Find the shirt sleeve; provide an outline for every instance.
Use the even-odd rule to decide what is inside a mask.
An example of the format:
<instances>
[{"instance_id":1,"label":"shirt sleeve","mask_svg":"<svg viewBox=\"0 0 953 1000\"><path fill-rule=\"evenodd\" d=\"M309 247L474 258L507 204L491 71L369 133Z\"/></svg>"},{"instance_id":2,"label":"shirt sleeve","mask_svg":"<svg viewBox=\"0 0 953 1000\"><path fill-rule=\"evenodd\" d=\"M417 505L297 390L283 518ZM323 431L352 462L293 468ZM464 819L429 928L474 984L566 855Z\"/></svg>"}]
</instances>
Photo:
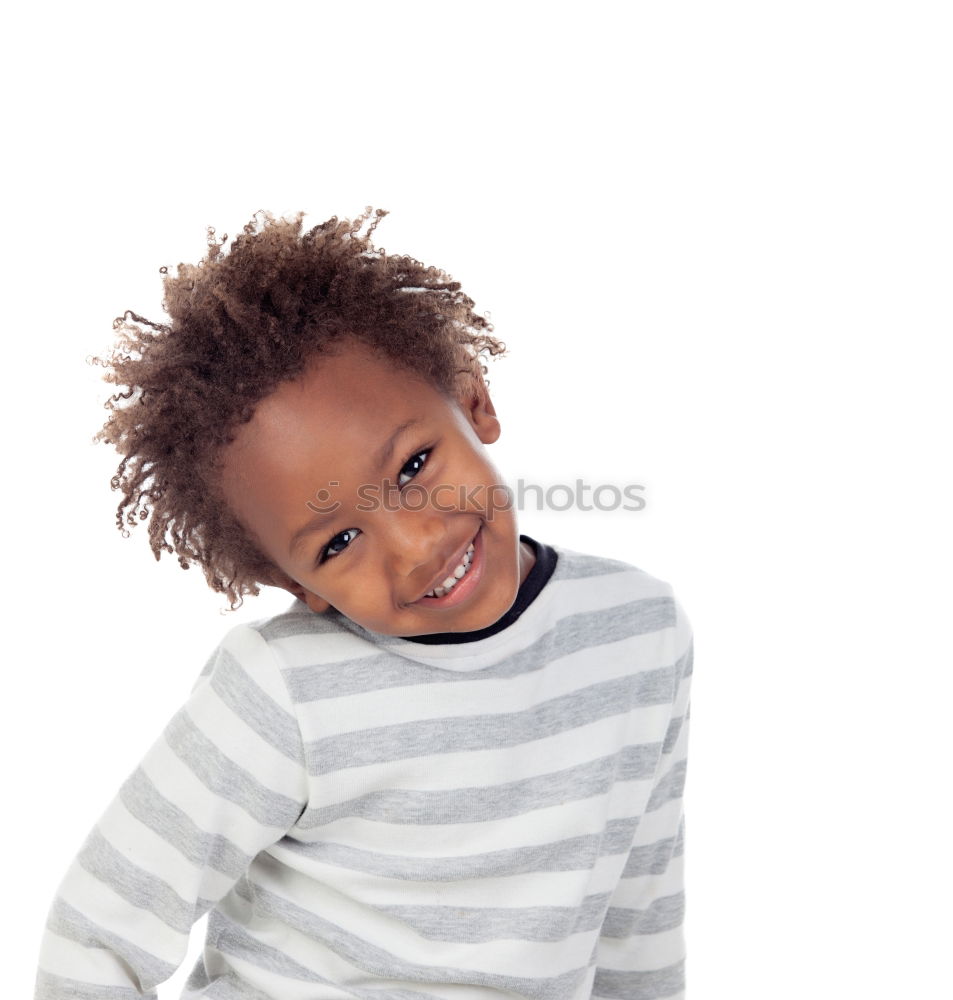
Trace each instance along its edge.
<instances>
[{"instance_id":1,"label":"shirt sleeve","mask_svg":"<svg viewBox=\"0 0 953 1000\"><path fill-rule=\"evenodd\" d=\"M678 1000L685 995L685 946L683 930L684 904L684 825L682 799L686 772L693 648L692 629L678 601L671 656L675 665L671 714L647 806L640 822L620 880L610 900L597 947L597 962L592 997L610 1000L631 1000L636 997L654 1000Z\"/></svg>"},{"instance_id":2,"label":"shirt sleeve","mask_svg":"<svg viewBox=\"0 0 953 1000\"><path fill-rule=\"evenodd\" d=\"M293 704L273 653L259 633L246 625L231 630L206 665L190 696L119 791L86 840L62 882L50 912L41 948L35 1000L122 1000L145 997L156 1000L156 986L170 977L185 958L190 927L233 888L259 852L278 841L295 823L306 806L308 784L300 732Z\"/></svg>"}]
</instances>

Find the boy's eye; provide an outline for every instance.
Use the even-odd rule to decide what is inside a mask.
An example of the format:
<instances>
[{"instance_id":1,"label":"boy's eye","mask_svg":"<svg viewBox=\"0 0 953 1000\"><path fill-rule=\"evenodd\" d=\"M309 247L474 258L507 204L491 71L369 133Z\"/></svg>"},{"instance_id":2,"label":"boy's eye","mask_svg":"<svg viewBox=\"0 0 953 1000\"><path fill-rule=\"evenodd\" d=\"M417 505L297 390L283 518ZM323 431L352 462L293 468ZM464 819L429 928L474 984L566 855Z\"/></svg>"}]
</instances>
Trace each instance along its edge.
<instances>
[{"instance_id":1,"label":"boy's eye","mask_svg":"<svg viewBox=\"0 0 953 1000\"><path fill-rule=\"evenodd\" d=\"M350 544L359 533L359 529L346 529L333 537L322 549L320 562L323 563L328 559L339 554Z\"/></svg>"},{"instance_id":2,"label":"boy's eye","mask_svg":"<svg viewBox=\"0 0 953 1000\"><path fill-rule=\"evenodd\" d=\"M429 455L429 449L417 453L410 458L401 469L398 478L398 485L402 486L419 473L425 464Z\"/></svg>"}]
</instances>

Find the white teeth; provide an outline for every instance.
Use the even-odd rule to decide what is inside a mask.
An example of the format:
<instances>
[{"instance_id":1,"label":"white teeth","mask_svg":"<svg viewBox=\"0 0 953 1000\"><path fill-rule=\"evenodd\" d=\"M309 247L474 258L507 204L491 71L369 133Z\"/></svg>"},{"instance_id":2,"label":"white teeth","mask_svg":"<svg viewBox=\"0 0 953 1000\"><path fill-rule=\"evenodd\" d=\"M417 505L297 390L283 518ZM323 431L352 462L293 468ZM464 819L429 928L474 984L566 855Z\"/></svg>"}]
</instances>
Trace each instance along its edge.
<instances>
[{"instance_id":1,"label":"white teeth","mask_svg":"<svg viewBox=\"0 0 953 1000\"><path fill-rule=\"evenodd\" d=\"M459 579L461 579L468 571L474 551L474 547L472 543L468 548L461 563L457 566L452 575L445 579L441 586L437 586L425 596L430 597L441 597L454 587Z\"/></svg>"}]
</instances>

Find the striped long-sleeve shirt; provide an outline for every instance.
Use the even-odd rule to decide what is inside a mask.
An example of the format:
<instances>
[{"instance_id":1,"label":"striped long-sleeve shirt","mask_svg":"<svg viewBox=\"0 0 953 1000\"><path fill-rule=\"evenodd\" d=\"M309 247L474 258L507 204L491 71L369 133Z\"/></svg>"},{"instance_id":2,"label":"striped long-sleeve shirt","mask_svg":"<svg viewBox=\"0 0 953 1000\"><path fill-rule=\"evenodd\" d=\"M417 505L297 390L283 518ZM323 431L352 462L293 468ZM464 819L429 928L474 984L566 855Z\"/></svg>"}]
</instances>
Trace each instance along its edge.
<instances>
[{"instance_id":1,"label":"striped long-sleeve shirt","mask_svg":"<svg viewBox=\"0 0 953 1000\"><path fill-rule=\"evenodd\" d=\"M581 1000L592 997L643 1000L684 996L682 805L692 653L691 629L669 586L626 564L556 548L556 569L527 609L509 626L475 642L426 644L372 633L332 611L320 616L296 601L285 615L231 629L205 668L191 696L119 791L66 874L52 908L41 951L36 1000L123 1000L150 997L184 960L191 924L209 912L205 950L181 997L223 1000L336 1000L340 998Z\"/></svg>"}]
</instances>

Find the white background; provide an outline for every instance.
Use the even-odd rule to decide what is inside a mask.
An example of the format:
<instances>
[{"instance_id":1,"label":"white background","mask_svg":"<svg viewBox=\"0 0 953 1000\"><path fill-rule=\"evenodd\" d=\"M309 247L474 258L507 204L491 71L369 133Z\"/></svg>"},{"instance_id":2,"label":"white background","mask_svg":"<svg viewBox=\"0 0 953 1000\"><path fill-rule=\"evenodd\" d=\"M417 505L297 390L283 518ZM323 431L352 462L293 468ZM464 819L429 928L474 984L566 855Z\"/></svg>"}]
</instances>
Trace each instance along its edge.
<instances>
[{"instance_id":1,"label":"white background","mask_svg":"<svg viewBox=\"0 0 953 1000\"><path fill-rule=\"evenodd\" d=\"M511 481L644 483L647 506L640 514L523 514L522 530L544 540L625 559L673 583L696 629L692 748L687 795L689 982L692 999L940 997L948 988L950 616L950 338L953 231L950 24L944 3L364 3L31 4L6 17L4 66L4 494L5 512L4 995L29 996L43 923L58 882L91 825L189 690L208 653L229 625L275 612L288 602L276 592L227 617L197 571L153 561L143 532L124 541L114 529L113 454L89 441L104 419L98 372L83 359L110 346L112 318L127 307L159 319L160 267L202 256L206 224L233 234L257 209L350 217L369 204L390 210L377 243L448 269L490 315L511 356L490 366L491 388L505 427L496 460Z\"/></svg>"}]
</instances>

